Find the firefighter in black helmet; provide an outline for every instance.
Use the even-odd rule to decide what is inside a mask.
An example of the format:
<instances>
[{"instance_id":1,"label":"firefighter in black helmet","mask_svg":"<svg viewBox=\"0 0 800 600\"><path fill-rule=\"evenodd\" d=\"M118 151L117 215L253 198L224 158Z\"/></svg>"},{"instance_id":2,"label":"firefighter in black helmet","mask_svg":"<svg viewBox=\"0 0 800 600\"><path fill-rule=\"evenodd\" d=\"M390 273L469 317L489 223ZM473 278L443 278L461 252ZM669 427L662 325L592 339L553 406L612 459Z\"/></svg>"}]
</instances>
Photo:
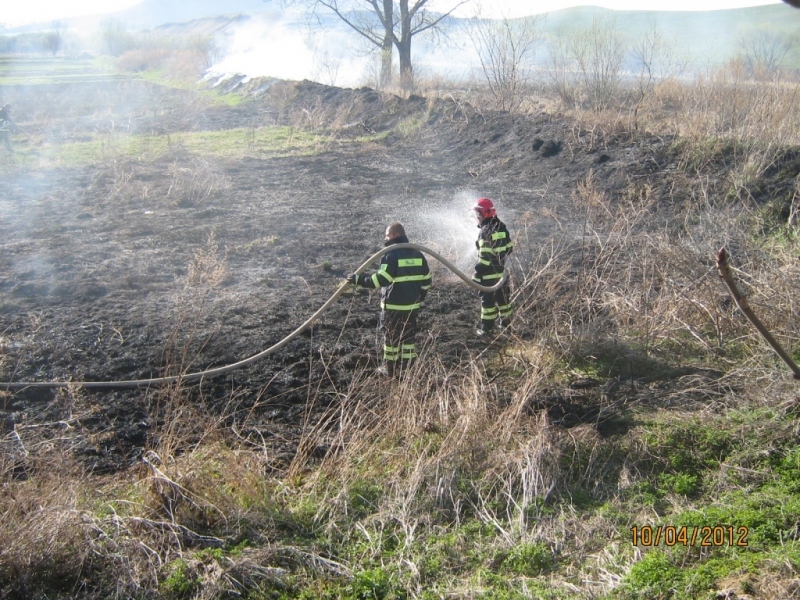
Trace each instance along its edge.
<instances>
[{"instance_id":1,"label":"firefighter in black helmet","mask_svg":"<svg viewBox=\"0 0 800 600\"><path fill-rule=\"evenodd\" d=\"M390 251L383 255L379 270L372 274L348 275L347 282L370 289L381 288L381 307L380 322L384 335L383 356L386 365L380 372L393 377L399 376L417 356L415 341L418 311L432 283L431 275L424 255L418 251L410 248L403 248ZM402 224L395 222L387 227L385 235L385 247L409 242Z\"/></svg>"},{"instance_id":2,"label":"firefighter in black helmet","mask_svg":"<svg viewBox=\"0 0 800 600\"><path fill-rule=\"evenodd\" d=\"M513 244L507 227L497 216L493 202L486 197L477 200L473 208L480 230L476 246L478 253L478 259L472 279L479 284L486 286L493 286L502 278L505 266L505 259L513 251ZM479 292L481 300L481 317L477 335L485 335L494 331L496 325L503 327L512 315L511 292L510 284L507 280L503 287L494 292Z\"/></svg>"}]
</instances>

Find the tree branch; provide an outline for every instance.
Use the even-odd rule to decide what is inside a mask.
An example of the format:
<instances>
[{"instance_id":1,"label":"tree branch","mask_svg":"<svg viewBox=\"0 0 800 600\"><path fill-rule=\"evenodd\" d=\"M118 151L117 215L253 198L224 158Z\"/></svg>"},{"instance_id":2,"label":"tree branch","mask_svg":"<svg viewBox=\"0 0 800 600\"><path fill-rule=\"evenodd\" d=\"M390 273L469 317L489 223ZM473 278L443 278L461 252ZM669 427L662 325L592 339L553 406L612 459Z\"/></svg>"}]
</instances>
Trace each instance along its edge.
<instances>
[{"instance_id":1,"label":"tree branch","mask_svg":"<svg viewBox=\"0 0 800 600\"><path fill-rule=\"evenodd\" d=\"M353 22L340 11L337 2L329 2L322 0L318 0L319 4L331 10L343 21L355 31L377 46L382 46L382 39L373 37L368 29Z\"/></svg>"},{"instance_id":2,"label":"tree branch","mask_svg":"<svg viewBox=\"0 0 800 600\"><path fill-rule=\"evenodd\" d=\"M450 15L459 7L469 2L471 0L461 0L461 1L450 9L450 10L434 20L426 23L424 19L418 27L412 29L412 36L435 27L443 20ZM416 13L428 0L423 0L413 6L409 13L410 18L413 18Z\"/></svg>"},{"instance_id":3,"label":"tree branch","mask_svg":"<svg viewBox=\"0 0 800 600\"><path fill-rule=\"evenodd\" d=\"M370 5L373 7L374 14L375 13L384 29L385 32L391 32L394 37L393 31L394 23L389 21L390 15L384 14L384 10L378 5L378 0L369 0Z\"/></svg>"},{"instance_id":4,"label":"tree branch","mask_svg":"<svg viewBox=\"0 0 800 600\"><path fill-rule=\"evenodd\" d=\"M787 364L794 374L794 379L800 380L800 366L791 358L758 318L738 289L732 275L730 267L728 263L728 254L723 246L719 251L716 258L716 263L720 275L737 305L757 330L783 361Z\"/></svg>"}]
</instances>

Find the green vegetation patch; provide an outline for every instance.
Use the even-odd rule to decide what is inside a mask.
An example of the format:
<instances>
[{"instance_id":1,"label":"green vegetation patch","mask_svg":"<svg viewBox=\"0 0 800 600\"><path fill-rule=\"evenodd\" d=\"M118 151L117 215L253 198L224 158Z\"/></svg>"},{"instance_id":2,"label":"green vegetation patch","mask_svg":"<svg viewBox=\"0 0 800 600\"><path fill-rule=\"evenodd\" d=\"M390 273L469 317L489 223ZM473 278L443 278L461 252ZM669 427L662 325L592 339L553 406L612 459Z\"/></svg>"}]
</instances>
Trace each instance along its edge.
<instances>
[{"instance_id":1,"label":"green vegetation patch","mask_svg":"<svg viewBox=\"0 0 800 600\"><path fill-rule=\"evenodd\" d=\"M737 572L744 568L747 561L728 558L714 558L689 568L682 567L676 557L672 557L665 551L655 550L646 554L642 560L633 565L618 590L620 598L679 599L691 599L700 597L714 589L716 582L729 574Z\"/></svg>"},{"instance_id":2,"label":"green vegetation patch","mask_svg":"<svg viewBox=\"0 0 800 600\"><path fill-rule=\"evenodd\" d=\"M641 435L651 459L649 477L627 488L620 499L633 509L642 504L653 504L662 515L657 524L645 527L647 535L643 538L641 525L632 521L628 527L636 527L639 548L647 554L629 568L616 592L619 598L642 598L684 599L706 597L724 580L738 582L740 592L753 593L752 587L786 569L798 569L797 526L800 520L800 452L797 448L792 416L766 407L746 407L700 418L649 422ZM662 502L668 493L684 497L684 501Z\"/></svg>"},{"instance_id":3,"label":"green vegetation patch","mask_svg":"<svg viewBox=\"0 0 800 600\"><path fill-rule=\"evenodd\" d=\"M45 160L68 165L82 165L111 158L152 158L178 149L182 149L198 155L238 158L246 156L258 158L310 155L320 151L331 139L290 127L281 126L252 129L238 128L219 131L181 132L166 134L92 134L89 139L65 143L47 143L39 154Z\"/></svg>"},{"instance_id":4,"label":"green vegetation patch","mask_svg":"<svg viewBox=\"0 0 800 600\"><path fill-rule=\"evenodd\" d=\"M125 76L116 74L106 63L92 59L76 59L10 56L0 56L0 85L32 85L79 82L83 83L125 79Z\"/></svg>"},{"instance_id":5,"label":"green vegetation patch","mask_svg":"<svg viewBox=\"0 0 800 600\"><path fill-rule=\"evenodd\" d=\"M206 83L198 83L195 78L178 78L169 76L162 67L137 73L127 73L127 77L133 77L157 85L178 90L191 91L212 105L225 106L238 106L247 100L243 95L233 92L227 93L223 90L223 86L211 87Z\"/></svg>"}]
</instances>

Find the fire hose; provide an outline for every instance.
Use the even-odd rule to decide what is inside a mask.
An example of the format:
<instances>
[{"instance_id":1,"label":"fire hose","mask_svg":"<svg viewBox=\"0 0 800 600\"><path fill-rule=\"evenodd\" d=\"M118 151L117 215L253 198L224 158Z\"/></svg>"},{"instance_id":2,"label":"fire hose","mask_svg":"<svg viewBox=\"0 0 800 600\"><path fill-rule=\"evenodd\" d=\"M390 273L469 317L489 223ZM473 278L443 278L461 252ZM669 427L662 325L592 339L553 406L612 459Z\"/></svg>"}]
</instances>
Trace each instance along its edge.
<instances>
[{"instance_id":1,"label":"fire hose","mask_svg":"<svg viewBox=\"0 0 800 600\"><path fill-rule=\"evenodd\" d=\"M143 379L114 381L84 381L0 382L0 388L9 389L16 389L32 387L45 388L64 388L69 386L88 388L128 388L180 382L190 382L227 373L248 365L284 347L312 325L351 286L345 281L329 299L300 326L277 343L258 353L234 363L193 373ZM373 262L388 252L396 249L411 248L427 254L436 259L476 291L492 292L501 288L507 280L507 272L503 273L502 277L494 286L481 286L461 271L451 262L436 252L422 245L411 243L402 243L385 247L371 256L356 269L355 274L359 274L366 270Z\"/></svg>"}]
</instances>

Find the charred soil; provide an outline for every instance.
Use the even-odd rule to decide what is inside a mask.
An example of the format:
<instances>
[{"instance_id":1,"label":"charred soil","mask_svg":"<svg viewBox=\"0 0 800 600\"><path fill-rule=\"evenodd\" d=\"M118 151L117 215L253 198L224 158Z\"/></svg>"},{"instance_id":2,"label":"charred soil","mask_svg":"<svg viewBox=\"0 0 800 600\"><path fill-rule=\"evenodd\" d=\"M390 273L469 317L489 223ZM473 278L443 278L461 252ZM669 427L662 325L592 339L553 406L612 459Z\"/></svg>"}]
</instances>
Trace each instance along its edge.
<instances>
[{"instance_id":1,"label":"charred soil","mask_svg":"<svg viewBox=\"0 0 800 600\"><path fill-rule=\"evenodd\" d=\"M35 163L4 155L0 200L0 347L2 381L98 381L142 378L201 370L238 361L277 342L300 324L334 292L344 277L379 247L384 226L395 219L406 224L411 240L442 251L469 271L474 233L466 224L470 204L477 195L492 197L516 238L514 269L519 279L542 238L558 228L578 239L581 225L569 217L575 186L589 176L614 199L633 181L652 184L654 219L668 219L666 174L679 162L667 139L644 136L597 136L565 118L480 111L451 99L402 98L365 89L336 89L312 83L265 80L237 86L243 101L234 106L211 103L206 96L131 81L8 90ZM352 383L355 375L375 366L378 303L375 295L352 292L335 305L312 329L280 351L251 366L183 389L193 405L235 426L246 419L248 430L286 440L276 467L292 460L301 429ZM68 440L66 447L96 470L114 470L137 461L159 427L164 389L82 390L25 389L3 394L2 409L15 418L18 429L38 427L52 440ZM455 366L487 354L486 344L474 336L479 310L477 297L446 270L435 265L433 290L423 310L420 337L425 355ZM45 160L42 148L52 139L75 144L99 134L139 136L139 153L110 152L79 164ZM291 136L310 132L321 137L308 146L259 155L258 131L285 126ZM196 152L179 135L234 131L234 153ZM598 410L573 399L552 411L564 425L597 418ZM580 396L589 403L601 394L590 389ZM18 138L17 155L24 156L26 140ZM146 151L158 141L166 146L159 153Z\"/></svg>"}]
</instances>

